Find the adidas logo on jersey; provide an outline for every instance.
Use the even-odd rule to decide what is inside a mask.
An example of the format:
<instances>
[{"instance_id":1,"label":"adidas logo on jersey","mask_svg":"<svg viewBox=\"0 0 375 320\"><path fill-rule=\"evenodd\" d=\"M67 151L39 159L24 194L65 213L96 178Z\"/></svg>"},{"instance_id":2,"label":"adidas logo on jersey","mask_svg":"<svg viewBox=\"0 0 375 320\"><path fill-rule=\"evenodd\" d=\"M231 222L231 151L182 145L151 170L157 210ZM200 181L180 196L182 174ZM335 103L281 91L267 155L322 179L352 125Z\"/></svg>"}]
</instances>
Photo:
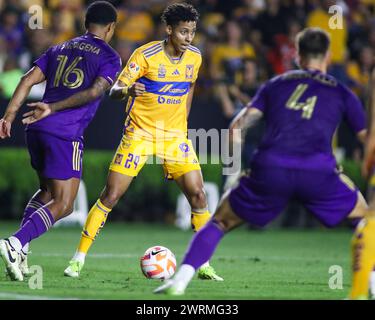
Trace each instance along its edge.
<instances>
[{"instance_id":1,"label":"adidas logo on jersey","mask_svg":"<svg viewBox=\"0 0 375 320\"><path fill-rule=\"evenodd\" d=\"M181 74L179 72L177 68L172 74L172 75L177 76Z\"/></svg>"}]
</instances>

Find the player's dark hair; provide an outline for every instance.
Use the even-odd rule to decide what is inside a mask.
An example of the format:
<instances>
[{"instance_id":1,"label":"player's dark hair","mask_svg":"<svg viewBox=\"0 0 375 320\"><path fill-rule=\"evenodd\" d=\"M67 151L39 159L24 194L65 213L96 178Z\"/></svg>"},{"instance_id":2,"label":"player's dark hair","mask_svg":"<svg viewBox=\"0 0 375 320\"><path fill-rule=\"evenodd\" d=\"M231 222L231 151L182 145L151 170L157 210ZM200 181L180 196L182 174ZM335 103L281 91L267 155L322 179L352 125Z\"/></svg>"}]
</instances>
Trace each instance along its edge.
<instances>
[{"instance_id":1,"label":"player's dark hair","mask_svg":"<svg viewBox=\"0 0 375 320\"><path fill-rule=\"evenodd\" d=\"M325 31L319 28L307 28L298 33L296 38L296 42L298 50L300 56L307 58L320 56L326 54L330 45L330 39L329 34Z\"/></svg>"},{"instance_id":2,"label":"player's dark hair","mask_svg":"<svg viewBox=\"0 0 375 320\"><path fill-rule=\"evenodd\" d=\"M177 26L180 21L185 22L193 21L197 22L199 19L199 14L195 8L191 5L186 3L175 3L168 5L164 11L161 17L161 19L166 25Z\"/></svg>"},{"instance_id":3,"label":"player's dark hair","mask_svg":"<svg viewBox=\"0 0 375 320\"><path fill-rule=\"evenodd\" d=\"M110 2L104 1L96 1L90 5L89 6L86 13L85 20L85 27L88 28L91 23L95 24L104 25L117 21L117 13L116 9Z\"/></svg>"}]
</instances>

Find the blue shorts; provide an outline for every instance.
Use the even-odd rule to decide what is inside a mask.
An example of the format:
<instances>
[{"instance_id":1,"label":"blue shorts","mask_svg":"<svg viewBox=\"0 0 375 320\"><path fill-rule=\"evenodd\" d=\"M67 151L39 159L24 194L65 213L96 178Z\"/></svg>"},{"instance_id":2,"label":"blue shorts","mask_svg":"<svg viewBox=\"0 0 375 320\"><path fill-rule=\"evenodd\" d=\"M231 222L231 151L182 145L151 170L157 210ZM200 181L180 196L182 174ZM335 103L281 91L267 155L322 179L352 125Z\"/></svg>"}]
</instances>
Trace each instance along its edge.
<instances>
[{"instance_id":1,"label":"blue shorts","mask_svg":"<svg viewBox=\"0 0 375 320\"><path fill-rule=\"evenodd\" d=\"M259 166L253 168L250 174L241 178L238 186L231 190L229 197L229 203L236 214L245 221L257 226L264 226L273 220L284 210L291 199L297 200L307 209L323 224L328 227L334 227L347 217L356 206L358 189L349 178L335 170L328 172L311 171L295 169Z\"/></svg>"},{"instance_id":2,"label":"blue shorts","mask_svg":"<svg viewBox=\"0 0 375 320\"><path fill-rule=\"evenodd\" d=\"M71 141L62 139L44 132L29 130L26 133L26 141L31 160L31 165L42 177L51 179L62 180L66 180L72 178L81 178L82 172L83 140L79 139L75 141Z\"/></svg>"}]
</instances>

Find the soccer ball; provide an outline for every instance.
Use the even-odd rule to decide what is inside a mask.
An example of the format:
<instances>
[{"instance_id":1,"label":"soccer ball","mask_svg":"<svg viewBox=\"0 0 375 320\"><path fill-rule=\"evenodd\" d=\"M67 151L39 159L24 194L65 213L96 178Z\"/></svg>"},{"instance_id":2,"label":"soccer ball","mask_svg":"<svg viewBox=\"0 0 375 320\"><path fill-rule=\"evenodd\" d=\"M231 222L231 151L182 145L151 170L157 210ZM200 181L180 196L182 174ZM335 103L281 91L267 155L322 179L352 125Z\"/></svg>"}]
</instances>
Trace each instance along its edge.
<instances>
[{"instance_id":1,"label":"soccer ball","mask_svg":"<svg viewBox=\"0 0 375 320\"><path fill-rule=\"evenodd\" d=\"M168 279L174 275L176 268L176 259L174 255L168 248L161 246L153 246L146 250L143 256L141 257L140 262L141 269L145 277L152 279L157 279L164 280Z\"/></svg>"}]
</instances>

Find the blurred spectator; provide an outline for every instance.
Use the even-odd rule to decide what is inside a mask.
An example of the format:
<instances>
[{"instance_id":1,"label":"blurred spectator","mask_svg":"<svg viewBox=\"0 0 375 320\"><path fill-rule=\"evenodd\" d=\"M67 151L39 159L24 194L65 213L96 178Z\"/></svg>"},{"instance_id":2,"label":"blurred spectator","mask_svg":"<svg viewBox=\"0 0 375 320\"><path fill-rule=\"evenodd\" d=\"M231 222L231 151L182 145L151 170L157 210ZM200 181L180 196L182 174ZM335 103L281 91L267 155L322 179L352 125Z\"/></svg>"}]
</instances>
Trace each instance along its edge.
<instances>
[{"instance_id":1,"label":"blurred spectator","mask_svg":"<svg viewBox=\"0 0 375 320\"><path fill-rule=\"evenodd\" d=\"M350 23L348 26L348 39L347 43L351 58L357 58L360 50L367 42L368 44L369 29L371 29L371 25L370 21L371 14L368 7L364 4L361 3L356 6L357 10L352 10L350 16L349 15Z\"/></svg>"},{"instance_id":2,"label":"blurred spectator","mask_svg":"<svg viewBox=\"0 0 375 320\"><path fill-rule=\"evenodd\" d=\"M308 13L313 9L312 2L314 1L300 0L292 0L286 8L289 14L289 19L297 21L301 26L305 25Z\"/></svg>"},{"instance_id":3,"label":"blurred spectator","mask_svg":"<svg viewBox=\"0 0 375 320\"><path fill-rule=\"evenodd\" d=\"M261 81L266 81L272 74L272 70L270 70L268 61L267 60L268 50L266 46L264 44L262 40L262 35L260 31L256 29L254 29L249 32L248 37L249 41L252 45L255 52L256 61L257 61L259 77Z\"/></svg>"},{"instance_id":4,"label":"blurred spectator","mask_svg":"<svg viewBox=\"0 0 375 320\"><path fill-rule=\"evenodd\" d=\"M255 57L255 53L253 47L248 43L244 41L241 29L236 21L230 20L224 24L224 41L217 44L212 53L211 59L211 75L214 80L219 80L227 82L232 82L237 71L241 69L243 58L251 58Z\"/></svg>"},{"instance_id":5,"label":"blurred spectator","mask_svg":"<svg viewBox=\"0 0 375 320\"><path fill-rule=\"evenodd\" d=\"M296 53L295 44L295 38L298 33L302 29L300 24L296 21L291 21L288 25L288 35L281 34L275 35L275 45L274 49L269 51L268 60L272 66L272 70L274 74L280 74L293 69L296 67L295 62Z\"/></svg>"},{"instance_id":6,"label":"blurred spectator","mask_svg":"<svg viewBox=\"0 0 375 320\"><path fill-rule=\"evenodd\" d=\"M251 99L255 94L259 86L259 75L257 65L255 59L246 58L243 59L241 71L237 75L233 82L226 85L221 85L217 93L221 104L223 113L227 119L231 119L246 105L250 102Z\"/></svg>"},{"instance_id":7,"label":"blurred spectator","mask_svg":"<svg viewBox=\"0 0 375 320\"><path fill-rule=\"evenodd\" d=\"M20 26L19 15L18 11L14 8L8 7L3 11L1 15L0 34L6 40L7 46L7 51L12 54L19 54L21 50L22 46L22 26Z\"/></svg>"},{"instance_id":8,"label":"blurred spectator","mask_svg":"<svg viewBox=\"0 0 375 320\"><path fill-rule=\"evenodd\" d=\"M351 89L355 92L361 97L364 97L370 80L371 71L374 66L375 62L374 56L375 52L371 47L366 46L361 49L359 56L359 61L354 60L350 61L347 65L347 71L348 75L354 83Z\"/></svg>"},{"instance_id":9,"label":"blurred spectator","mask_svg":"<svg viewBox=\"0 0 375 320\"><path fill-rule=\"evenodd\" d=\"M347 17L343 16L343 24L342 28L330 28L330 21L329 8L334 5L336 5L336 0L319 0L318 6L314 10L309 13L307 20L307 27L319 27L326 31L330 34L331 38L331 65L329 69L329 73L336 77L337 79L346 84L350 83L349 82L345 69L344 65L346 61L348 53L347 50L347 27L346 18Z\"/></svg>"},{"instance_id":10,"label":"blurred spectator","mask_svg":"<svg viewBox=\"0 0 375 320\"><path fill-rule=\"evenodd\" d=\"M344 15L343 24L343 28L330 28L329 21L331 17L328 12L329 12L329 7L335 5L336 1L332 0L319 0L319 6L310 13L307 20L307 27L319 27L326 31L330 34L331 38L331 62L334 64L343 64L345 61L347 52L346 48L347 32L346 20Z\"/></svg>"},{"instance_id":11,"label":"blurred spectator","mask_svg":"<svg viewBox=\"0 0 375 320\"><path fill-rule=\"evenodd\" d=\"M242 29L250 32L245 32L247 35L247 40L255 46L256 45L252 41L254 37L254 34L250 34L255 32L260 34L255 35L260 41L258 43L262 42L262 37L260 31L256 29L256 22L260 13L264 10L265 4L265 0L242 0L242 6L239 7L233 10L233 17L238 21ZM265 47L263 43L261 43L261 47Z\"/></svg>"},{"instance_id":12,"label":"blurred spectator","mask_svg":"<svg viewBox=\"0 0 375 320\"><path fill-rule=\"evenodd\" d=\"M46 50L52 45L52 33L46 29L39 29L35 30L32 30L29 35L28 40L29 49L24 51L19 58L19 63L21 68L25 71L31 68L33 62Z\"/></svg>"},{"instance_id":13,"label":"blurred spectator","mask_svg":"<svg viewBox=\"0 0 375 320\"><path fill-rule=\"evenodd\" d=\"M65 14L61 11L53 11L51 18L51 30L53 37L52 44L54 45L62 43L74 37L76 34L74 23L74 15Z\"/></svg>"},{"instance_id":14,"label":"blurred spectator","mask_svg":"<svg viewBox=\"0 0 375 320\"><path fill-rule=\"evenodd\" d=\"M18 67L17 61L15 57L11 56L6 59L4 66L3 71L4 72L0 73L0 93L2 97L2 98L9 99L11 98L16 88L20 78L23 74L22 70Z\"/></svg>"},{"instance_id":15,"label":"blurred spectator","mask_svg":"<svg viewBox=\"0 0 375 320\"><path fill-rule=\"evenodd\" d=\"M202 20L202 25L205 31L209 36L213 38L217 38L219 35L219 30L220 26L224 23L225 19L224 15L218 12L210 12L205 15Z\"/></svg>"},{"instance_id":16,"label":"blurred spectator","mask_svg":"<svg viewBox=\"0 0 375 320\"><path fill-rule=\"evenodd\" d=\"M154 27L154 23L151 14L146 10L144 2L141 0L124 0L122 4L118 9L118 24L116 30L116 35L120 41L127 41L133 44L133 49L137 46L145 43L152 38L152 34Z\"/></svg>"},{"instance_id":17,"label":"blurred spectator","mask_svg":"<svg viewBox=\"0 0 375 320\"><path fill-rule=\"evenodd\" d=\"M265 9L266 4L264 0L242 0L241 6L234 8L233 13L233 17L239 20L243 20L244 19L249 20L251 28L255 26L250 22L255 22L255 20L258 14Z\"/></svg>"},{"instance_id":18,"label":"blurred spectator","mask_svg":"<svg viewBox=\"0 0 375 320\"><path fill-rule=\"evenodd\" d=\"M262 38L265 45L269 47L274 47L274 36L281 33L285 34L287 31L287 25L286 25L288 18L287 12L280 7L280 0L266 0L266 5L265 9L257 18L255 22L255 26L262 34Z\"/></svg>"}]
</instances>

